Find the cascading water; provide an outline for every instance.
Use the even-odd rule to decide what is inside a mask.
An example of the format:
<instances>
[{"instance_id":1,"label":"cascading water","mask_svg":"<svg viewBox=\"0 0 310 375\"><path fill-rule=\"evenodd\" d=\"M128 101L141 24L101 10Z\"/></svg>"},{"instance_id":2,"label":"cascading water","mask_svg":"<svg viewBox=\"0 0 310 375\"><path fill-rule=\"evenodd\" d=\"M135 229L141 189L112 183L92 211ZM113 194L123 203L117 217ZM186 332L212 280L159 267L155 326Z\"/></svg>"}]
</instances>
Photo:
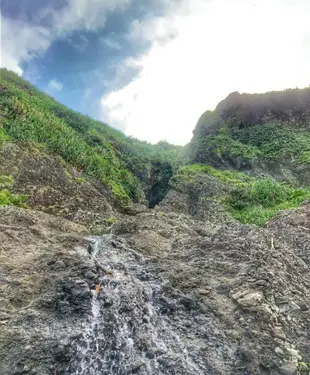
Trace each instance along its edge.
<instances>
[{"instance_id":1,"label":"cascading water","mask_svg":"<svg viewBox=\"0 0 310 375\"><path fill-rule=\"evenodd\" d=\"M100 360L98 338L97 330L101 323L100 302L98 298L95 290L92 290L91 309L91 316L89 320L84 324L83 338L77 345L78 361L78 365L73 373L71 370L67 373L79 375L88 374L97 374L100 367ZM100 249L102 248L103 240L102 238L96 239L89 238L93 243L92 250L93 248L92 256L96 257Z\"/></svg>"},{"instance_id":2,"label":"cascading water","mask_svg":"<svg viewBox=\"0 0 310 375\"><path fill-rule=\"evenodd\" d=\"M182 335L179 318L174 318L170 313L175 307L172 300L168 300L163 293L164 281L153 271L151 266L147 264L146 260L123 243L119 241L117 245L111 246L113 238L110 234L96 240L93 255L100 263L113 272L113 276L105 277L105 282L101 291L98 296L93 291L92 306L92 318L85 324L83 334L76 347L76 354L67 368L66 375L120 375L133 374L156 375L166 374L177 375L206 375L208 366L199 355L200 347L200 339L186 340L186 336Z\"/></svg>"}]
</instances>

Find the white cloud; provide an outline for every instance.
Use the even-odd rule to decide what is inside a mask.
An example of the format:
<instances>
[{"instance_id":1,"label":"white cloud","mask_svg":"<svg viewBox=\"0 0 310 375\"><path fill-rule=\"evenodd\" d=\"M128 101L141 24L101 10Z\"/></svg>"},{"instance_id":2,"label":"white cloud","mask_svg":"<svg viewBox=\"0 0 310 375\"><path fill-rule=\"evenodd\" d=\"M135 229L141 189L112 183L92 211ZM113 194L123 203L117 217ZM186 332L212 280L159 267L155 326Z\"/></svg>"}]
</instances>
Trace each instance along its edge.
<instances>
[{"instance_id":1,"label":"white cloud","mask_svg":"<svg viewBox=\"0 0 310 375\"><path fill-rule=\"evenodd\" d=\"M47 49L50 44L51 36L48 30L39 26L33 26L21 21L4 18L0 12L1 30L1 62L0 67L6 67L22 75L21 61L27 61L37 54Z\"/></svg>"},{"instance_id":2,"label":"white cloud","mask_svg":"<svg viewBox=\"0 0 310 375\"><path fill-rule=\"evenodd\" d=\"M176 18L175 16L171 16L165 17L161 17L155 18L148 20L135 20L132 22L128 36L129 40L137 43L138 42L144 41L161 44L173 39L177 36L178 32Z\"/></svg>"},{"instance_id":3,"label":"white cloud","mask_svg":"<svg viewBox=\"0 0 310 375\"><path fill-rule=\"evenodd\" d=\"M1 59L0 66L13 70L19 74L23 73L21 66L24 61L46 51L54 40L68 36L74 31L81 30L94 30L104 27L107 16L117 10L121 10L129 4L131 0L68 0L67 5L60 11L55 11L50 8L43 8L37 16L37 25L32 25L23 21L6 18L0 14L1 28ZM86 48L88 41L82 36L76 48ZM49 20L50 27L43 27L38 24L43 20Z\"/></svg>"},{"instance_id":4,"label":"white cloud","mask_svg":"<svg viewBox=\"0 0 310 375\"><path fill-rule=\"evenodd\" d=\"M67 5L61 12L53 12L54 24L56 24L59 31L65 33L76 30L95 30L104 26L107 16L117 10L123 9L130 4L130 0L68 0Z\"/></svg>"},{"instance_id":5,"label":"white cloud","mask_svg":"<svg viewBox=\"0 0 310 375\"><path fill-rule=\"evenodd\" d=\"M46 91L50 93L53 93L62 91L63 87L63 84L57 80L55 79L53 79L48 82L48 83Z\"/></svg>"},{"instance_id":6,"label":"white cloud","mask_svg":"<svg viewBox=\"0 0 310 375\"><path fill-rule=\"evenodd\" d=\"M151 47L143 56L131 62L142 69L136 79L117 91L113 91L104 96L101 101L102 119L112 125L124 130L129 134L153 142L164 139L174 143L183 144L190 140L192 131L200 115L207 109L213 109L215 105L232 91L249 92L264 92L270 90L279 90L291 87L304 87L310 84L310 2L306 0L262 0L258 1L238 0L184 0L178 11L164 19L160 18L144 23L134 21L129 37L137 41L151 42Z\"/></svg>"}]
</instances>

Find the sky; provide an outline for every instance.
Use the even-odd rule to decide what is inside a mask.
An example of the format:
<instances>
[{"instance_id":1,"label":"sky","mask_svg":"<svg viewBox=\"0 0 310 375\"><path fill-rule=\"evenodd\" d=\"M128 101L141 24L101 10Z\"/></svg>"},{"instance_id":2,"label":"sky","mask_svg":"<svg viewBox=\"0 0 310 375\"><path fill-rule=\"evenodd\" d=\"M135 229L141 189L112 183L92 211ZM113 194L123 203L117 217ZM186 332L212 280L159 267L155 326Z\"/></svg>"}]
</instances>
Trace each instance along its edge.
<instances>
[{"instance_id":1,"label":"sky","mask_svg":"<svg viewBox=\"0 0 310 375\"><path fill-rule=\"evenodd\" d=\"M299 87L307 87L310 83L310 0L87 0L0 0L1 10L1 66L13 70L62 103L73 109L105 122L131 136L154 143L162 140L181 145L190 141L193 130L201 114L207 110L213 110L218 102L234 91L255 93Z\"/></svg>"}]
</instances>

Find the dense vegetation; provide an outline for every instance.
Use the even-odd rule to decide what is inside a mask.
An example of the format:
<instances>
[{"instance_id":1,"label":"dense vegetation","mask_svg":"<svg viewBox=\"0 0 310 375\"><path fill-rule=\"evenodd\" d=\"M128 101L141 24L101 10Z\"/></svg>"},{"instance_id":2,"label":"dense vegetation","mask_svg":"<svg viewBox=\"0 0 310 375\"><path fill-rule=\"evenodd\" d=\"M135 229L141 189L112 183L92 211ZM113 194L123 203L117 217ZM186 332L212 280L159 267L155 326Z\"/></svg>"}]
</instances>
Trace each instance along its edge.
<instances>
[{"instance_id":1,"label":"dense vegetation","mask_svg":"<svg viewBox=\"0 0 310 375\"><path fill-rule=\"evenodd\" d=\"M272 92L264 94L256 94L252 95L246 94L232 93L223 101L219 104L214 112L208 111L203 114L197 124L191 144L191 159L195 162L206 162L215 157L225 159L243 158L244 162L257 159L269 161L275 161L288 160L294 164L310 164L310 87L305 89L292 89L281 92Z\"/></svg>"},{"instance_id":2,"label":"dense vegetation","mask_svg":"<svg viewBox=\"0 0 310 375\"><path fill-rule=\"evenodd\" d=\"M236 219L243 223L255 224L261 226L265 224L269 219L277 214L280 210L298 207L304 201L310 199L310 188L298 188L269 179L261 179L250 177L240 172L230 171L222 171L205 164L196 164L182 167L175 178L179 178L189 182L193 182L199 174L205 174L213 176L228 187L228 192L218 198L218 199Z\"/></svg>"},{"instance_id":3,"label":"dense vegetation","mask_svg":"<svg viewBox=\"0 0 310 375\"><path fill-rule=\"evenodd\" d=\"M310 164L310 132L305 130L297 129L293 129L287 126L272 123L270 124L257 125L246 128L235 128L229 129L226 127L221 128L218 134L194 138L191 144L192 158L193 162L207 162L215 155L224 159L241 157L245 161L257 160L258 159L268 161L277 161L288 160L295 164Z\"/></svg>"},{"instance_id":4,"label":"dense vegetation","mask_svg":"<svg viewBox=\"0 0 310 375\"><path fill-rule=\"evenodd\" d=\"M299 169L309 176L298 176L293 183L309 185L310 178L310 87L305 89L292 89L279 92L271 92L264 94L240 94L236 92L231 94L216 107L215 112L207 111L201 116L193 133L193 138L190 144L190 158L192 162L210 164L219 169L215 169L207 165L194 165L184 168L182 174L186 176L201 173L207 173L217 178L223 183L231 187L230 194L222 198L222 202L235 218L244 223L251 223L262 225L282 209L297 207L303 200L310 199L310 187L300 187L278 182L269 178L251 178L241 173L224 170L233 168L245 171L251 171L251 175L257 175L255 169L257 162L268 163L277 167L281 163L286 163L292 171ZM267 174L274 176L271 169ZM260 171L258 167L258 176Z\"/></svg>"},{"instance_id":5,"label":"dense vegetation","mask_svg":"<svg viewBox=\"0 0 310 375\"><path fill-rule=\"evenodd\" d=\"M118 204L122 206L129 204L131 200L138 201L144 196L143 191L146 187L151 169L153 164L166 167L167 164L175 168L180 161L180 147L173 146L164 141L154 145L131 138L101 122L92 119L69 109L49 96L43 93L14 73L5 69L1 69L0 89L1 93L0 103L1 113L0 143L6 139L31 141L45 145L49 152L59 155L65 160L89 176L100 180L110 188Z\"/></svg>"}]
</instances>

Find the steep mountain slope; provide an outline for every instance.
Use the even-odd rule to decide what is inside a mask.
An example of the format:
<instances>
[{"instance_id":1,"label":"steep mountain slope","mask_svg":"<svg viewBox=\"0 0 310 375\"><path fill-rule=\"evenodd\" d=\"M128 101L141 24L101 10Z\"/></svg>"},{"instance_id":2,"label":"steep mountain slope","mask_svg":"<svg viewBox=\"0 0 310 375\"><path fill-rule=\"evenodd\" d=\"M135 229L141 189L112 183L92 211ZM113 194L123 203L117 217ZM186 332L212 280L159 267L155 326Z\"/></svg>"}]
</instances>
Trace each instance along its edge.
<instances>
[{"instance_id":1,"label":"steep mountain slope","mask_svg":"<svg viewBox=\"0 0 310 375\"><path fill-rule=\"evenodd\" d=\"M309 133L308 89L254 96L233 94L199 122L190 145L182 149L163 142L153 146L130 138L104 124L69 110L35 88L12 72L1 69L0 190L0 374L9 375L308 375L310 366L310 240ZM282 103L282 95L291 99L276 116L270 102ZM187 151L198 164L187 165ZM98 286L103 280L102 288L97 295ZM260 110L254 112L258 101Z\"/></svg>"},{"instance_id":2,"label":"steep mountain slope","mask_svg":"<svg viewBox=\"0 0 310 375\"><path fill-rule=\"evenodd\" d=\"M137 212L131 207L132 202L145 204L152 208L163 200L169 189L176 187L175 180L193 179L193 175L210 174L222 186L224 181L230 193L218 195L216 199L221 199L225 209L242 222L263 225L281 209L296 207L309 197L309 190L305 188L295 188L296 184L309 186L310 171L308 155L310 151L309 112L309 89L251 95L233 93L220 103L214 112L208 112L202 116L197 125L191 143L183 148L170 145L164 142L152 145L127 137L122 133L100 122L91 119L68 109L34 87L14 73L1 69L1 118L0 139L3 159L1 170L2 178L9 178L13 181L8 192L2 192L2 201L14 200L18 202L28 195L28 205L87 225L91 222L95 232L100 231L100 223L113 220L116 214L112 212L114 206L119 211L130 213ZM212 170L208 165L221 169L240 170L257 179L249 179L240 175L230 176ZM207 164L206 168L194 166L178 172L179 167L191 161ZM293 187L282 186L266 179L266 177L289 182ZM54 168L53 181L48 178L50 168ZM96 204L96 198L106 203ZM271 197L277 191L276 198Z\"/></svg>"},{"instance_id":3,"label":"steep mountain slope","mask_svg":"<svg viewBox=\"0 0 310 375\"><path fill-rule=\"evenodd\" d=\"M37 149L42 148L49 154L58 156L91 179L95 179L106 186L111 192L116 204L120 207L128 205L131 201L138 202L143 200L150 195L151 206L158 201L165 192L167 184L160 181L171 177L173 168L177 165L180 152L180 147L170 145L165 142L160 142L154 146L126 136L122 133L100 122L75 112L58 103L54 99L43 93L14 73L1 68L0 77L0 85L1 97L0 101L1 115L0 140L9 139L15 141L30 141L35 143Z\"/></svg>"}]
</instances>

